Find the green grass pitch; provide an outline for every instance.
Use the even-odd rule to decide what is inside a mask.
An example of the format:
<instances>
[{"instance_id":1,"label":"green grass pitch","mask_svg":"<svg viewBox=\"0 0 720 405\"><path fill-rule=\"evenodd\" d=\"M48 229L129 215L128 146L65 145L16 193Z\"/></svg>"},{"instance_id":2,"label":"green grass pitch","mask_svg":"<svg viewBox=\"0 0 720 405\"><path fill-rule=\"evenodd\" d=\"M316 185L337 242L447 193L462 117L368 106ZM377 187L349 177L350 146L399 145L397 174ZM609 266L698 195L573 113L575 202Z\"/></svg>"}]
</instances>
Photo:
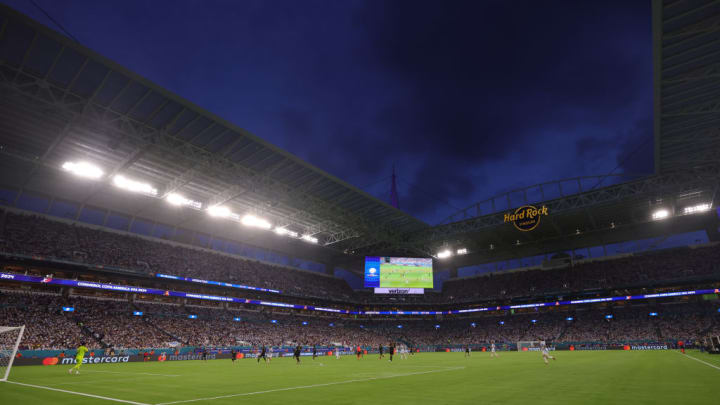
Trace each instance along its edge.
<instances>
[{"instance_id":1,"label":"green grass pitch","mask_svg":"<svg viewBox=\"0 0 720 405\"><path fill-rule=\"evenodd\" d=\"M433 288L433 276L432 267L401 266L397 265L382 263L380 271L380 286L390 288Z\"/></svg>"},{"instance_id":2,"label":"green grass pitch","mask_svg":"<svg viewBox=\"0 0 720 405\"><path fill-rule=\"evenodd\" d=\"M101 404L124 403L147 404L344 404L551 404L717 404L720 397L720 357L693 352L688 354L708 365L673 351L585 351L555 353L558 359L546 366L538 353L501 352L499 358L489 358L487 353L475 352L469 360L460 353L421 353L406 360L378 360L376 355L367 355L359 361L353 356L343 356L339 361L333 357L303 358L300 367L290 358L274 359L270 365L258 364L252 359L239 360L233 365L230 360L193 361L84 365L80 375L68 375L66 366L29 366L12 368L10 381L99 396L105 399L8 383L0 383L0 404Z\"/></svg>"}]
</instances>

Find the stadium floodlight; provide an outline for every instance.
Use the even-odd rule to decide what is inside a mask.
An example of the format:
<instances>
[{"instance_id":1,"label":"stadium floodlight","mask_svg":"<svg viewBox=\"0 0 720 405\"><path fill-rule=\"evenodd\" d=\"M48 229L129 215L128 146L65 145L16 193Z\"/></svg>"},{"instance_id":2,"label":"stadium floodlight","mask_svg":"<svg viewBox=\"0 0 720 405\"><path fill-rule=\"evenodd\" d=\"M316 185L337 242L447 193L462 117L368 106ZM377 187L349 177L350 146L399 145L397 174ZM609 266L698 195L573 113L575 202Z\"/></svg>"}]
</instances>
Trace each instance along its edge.
<instances>
[{"instance_id":1,"label":"stadium floodlight","mask_svg":"<svg viewBox=\"0 0 720 405\"><path fill-rule=\"evenodd\" d=\"M649 316L658 316L658 313L656 312L653 312L649 313Z\"/></svg>"},{"instance_id":2,"label":"stadium floodlight","mask_svg":"<svg viewBox=\"0 0 720 405\"><path fill-rule=\"evenodd\" d=\"M659 209L652 213L652 219L655 220L660 220L665 219L669 217L670 213L667 209Z\"/></svg>"},{"instance_id":3,"label":"stadium floodlight","mask_svg":"<svg viewBox=\"0 0 720 405\"><path fill-rule=\"evenodd\" d=\"M97 179L101 178L104 174L103 170L99 168L99 167L87 162L74 162L68 161L61 166L63 170L68 171L78 176L97 180Z\"/></svg>"},{"instance_id":4,"label":"stadium floodlight","mask_svg":"<svg viewBox=\"0 0 720 405\"><path fill-rule=\"evenodd\" d=\"M506 323L503 321L499 321L500 326L501 325L504 325Z\"/></svg>"},{"instance_id":5,"label":"stadium floodlight","mask_svg":"<svg viewBox=\"0 0 720 405\"><path fill-rule=\"evenodd\" d=\"M271 320L270 322L274 324L277 324L277 320Z\"/></svg>"},{"instance_id":6,"label":"stadium floodlight","mask_svg":"<svg viewBox=\"0 0 720 405\"><path fill-rule=\"evenodd\" d=\"M283 227L276 227L274 230L276 234L281 235L287 235L296 238L298 237L298 233L297 232L291 231Z\"/></svg>"},{"instance_id":7,"label":"stadium floodlight","mask_svg":"<svg viewBox=\"0 0 720 405\"><path fill-rule=\"evenodd\" d=\"M606 315L605 318L608 319L612 319L613 317L613 315Z\"/></svg>"},{"instance_id":8,"label":"stadium floodlight","mask_svg":"<svg viewBox=\"0 0 720 405\"><path fill-rule=\"evenodd\" d=\"M271 229L272 225L266 220L255 216L250 214L248 214L242 217L241 222L244 226L255 227L263 229Z\"/></svg>"},{"instance_id":9,"label":"stadium floodlight","mask_svg":"<svg viewBox=\"0 0 720 405\"><path fill-rule=\"evenodd\" d=\"M207 209L207 211L210 216L224 218L230 217L232 213L229 208L228 208L224 206L213 206Z\"/></svg>"},{"instance_id":10,"label":"stadium floodlight","mask_svg":"<svg viewBox=\"0 0 720 405\"><path fill-rule=\"evenodd\" d=\"M461 249L457 249L456 253L459 255L463 255L468 253L468 250L465 248L459 248Z\"/></svg>"},{"instance_id":11,"label":"stadium floodlight","mask_svg":"<svg viewBox=\"0 0 720 405\"><path fill-rule=\"evenodd\" d=\"M302 324L303 325L308 325L308 322L307 321L303 321Z\"/></svg>"},{"instance_id":12,"label":"stadium floodlight","mask_svg":"<svg viewBox=\"0 0 720 405\"><path fill-rule=\"evenodd\" d=\"M694 214L708 211L711 209L711 205L707 203L702 203L704 204L700 204L692 206L685 207L683 211L685 215L690 214Z\"/></svg>"},{"instance_id":13,"label":"stadium floodlight","mask_svg":"<svg viewBox=\"0 0 720 405\"><path fill-rule=\"evenodd\" d=\"M397 325L397 328L400 329L404 326L401 325Z\"/></svg>"},{"instance_id":14,"label":"stadium floodlight","mask_svg":"<svg viewBox=\"0 0 720 405\"><path fill-rule=\"evenodd\" d=\"M170 193L164 198L167 202L173 205L180 206L186 206L198 210L202 209L202 203L194 200L188 199L181 195L176 193Z\"/></svg>"},{"instance_id":15,"label":"stadium floodlight","mask_svg":"<svg viewBox=\"0 0 720 405\"><path fill-rule=\"evenodd\" d=\"M305 234L300 238L308 242L316 244L318 243L318 239L310 235L306 234Z\"/></svg>"},{"instance_id":16,"label":"stadium floodlight","mask_svg":"<svg viewBox=\"0 0 720 405\"><path fill-rule=\"evenodd\" d=\"M62 307L62 311L65 312L72 312L74 311L74 307Z\"/></svg>"},{"instance_id":17,"label":"stadium floodlight","mask_svg":"<svg viewBox=\"0 0 720 405\"><path fill-rule=\"evenodd\" d=\"M437 323L435 326L436 329L439 329L440 327L439 323L438 325Z\"/></svg>"},{"instance_id":18,"label":"stadium floodlight","mask_svg":"<svg viewBox=\"0 0 720 405\"><path fill-rule=\"evenodd\" d=\"M473 328L477 326L475 322L472 322L471 325Z\"/></svg>"},{"instance_id":19,"label":"stadium floodlight","mask_svg":"<svg viewBox=\"0 0 720 405\"><path fill-rule=\"evenodd\" d=\"M450 250L446 249L437 253L437 258L440 259L444 259L449 257L452 256L452 252Z\"/></svg>"},{"instance_id":20,"label":"stadium floodlight","mask_svg":"<svg viewBox=\"0 0 720 405\"><path fill-rule=\"evenodd\" d=\"M360 325L360 328L364 328L364 325Z\"/></svg>"},{"instance_id":21,"label":"stadium floodlight","mask_svg":"<svg viewBox=\"0 0 720 405\"><path fill-rule=\"evenodd\" d=\"M157 196L158 190L149 184L129 179L121 175L116 175L113 179L113 184L119 188L132 192L140 193L152 196Z\"/></svg>"},{"instance_id":22,"label":"stadium floodlight","mask_svg":"<svg viewBox=\"0 0 720 405\"><path fill-rule=\"evenodd\" d=\"M571 317L568 317L567 316L566 321L571 321L575 318Z\"/></svg>"},{"instance_id":23,"label":"stadium floodlight","mask_svg":"<svg viewBox=\"0 0 720 405\"><path fill-rule=\"evenodd\" d=\"M141 311L133 311L133 315L136 316L142 316L143 314L143 312Z\"/></svg>"},{"instance_id":24,"label":"stadium floodlight","mask_svg":"<svg viewBox=\"0 0 720 405\"><path fill-rule=\"evenodd\" d=\"M533 324L537 322L537 320L536 319L532 319L531 321Z\"/></svg>"},{"instance_id":25,"label":"stadium floodlight","mask_svg":"<svg viewBox=\"0 0 720 405\"><path fill-rule=\"evenodd\" d=\"M233 317L234 321L242 321L242 318L240 317L234 317L234 319Z\"/></svg>"},{"instance_id":26,"label":"stadium floodlight","mask_svg":"<svg viewBox=\"0 0 720 405\"><path fill-rule=\"evenodd\" d=\"M188 315L188 319L197 319L198 316L193 314L194 315Z\"/></svg>"},{"instance_id":27,"label":"stadium floodlight","mask_svg":"<svg viewBox=\"0 0 720 405\"><path fill-rule=\"evenodd\" d=\"M329 323L330 328L331 327L334 327L334 323Z\"/></svg>"}]
</instances>

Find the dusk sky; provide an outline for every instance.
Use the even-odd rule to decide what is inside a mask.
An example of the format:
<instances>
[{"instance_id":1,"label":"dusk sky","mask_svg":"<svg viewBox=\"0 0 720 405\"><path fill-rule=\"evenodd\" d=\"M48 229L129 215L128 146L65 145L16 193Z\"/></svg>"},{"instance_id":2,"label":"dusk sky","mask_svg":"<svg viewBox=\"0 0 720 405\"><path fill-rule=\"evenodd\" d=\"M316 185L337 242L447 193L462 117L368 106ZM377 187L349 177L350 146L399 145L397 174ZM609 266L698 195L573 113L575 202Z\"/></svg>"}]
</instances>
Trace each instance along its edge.
<instances>
[{"instance_id":1,"label":"dusk sky","mask_svg":"<svg viewBox=\"0 0 720 405\"><path fill-rule=\"evenodd\" d=\"M472 203L515 188L568 177L614 173L650 174L653 170L651 17L649 0L602 1L432 1L368 0L278 1L181 0L165 1L33 0L81 43L152 81L383 200L389 201L391 167L397 165L401 209L432 224ZM53 29L60 30L30 0L1 0Z\"/></svg>"}]
</instances>

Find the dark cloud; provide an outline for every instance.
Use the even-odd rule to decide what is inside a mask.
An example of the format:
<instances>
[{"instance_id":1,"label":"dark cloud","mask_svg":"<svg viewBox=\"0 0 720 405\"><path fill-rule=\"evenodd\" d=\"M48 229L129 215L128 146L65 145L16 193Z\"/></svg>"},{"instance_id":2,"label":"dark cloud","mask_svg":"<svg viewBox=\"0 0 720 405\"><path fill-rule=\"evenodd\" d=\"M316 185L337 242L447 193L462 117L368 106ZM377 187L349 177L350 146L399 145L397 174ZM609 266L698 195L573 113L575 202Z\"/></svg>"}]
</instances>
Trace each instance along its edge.
<instances>
[{"instance_id":1,"label":"dark cloud","mask_svg":"<svg viewBox=\"0 0 720 405\"><path fill-rule=\"evenodd\" d=\"M576 1L423 1L419 0L359 1L245 1L104 2L86 1L60 2L36 0L86 45L342 179L360 187L372 184L368 191L387 202L389 194L387 179L394 163L398 167L401 207L432 224L460 208L503 191L560 178L607 173L611 170L648 173L652 168L652 140L646 150L631 153L652 134L652 75L650 5L647 1L588 2ZM50 25L27 2L16 0L8 3Z\"/></svg>"}]
</instances>

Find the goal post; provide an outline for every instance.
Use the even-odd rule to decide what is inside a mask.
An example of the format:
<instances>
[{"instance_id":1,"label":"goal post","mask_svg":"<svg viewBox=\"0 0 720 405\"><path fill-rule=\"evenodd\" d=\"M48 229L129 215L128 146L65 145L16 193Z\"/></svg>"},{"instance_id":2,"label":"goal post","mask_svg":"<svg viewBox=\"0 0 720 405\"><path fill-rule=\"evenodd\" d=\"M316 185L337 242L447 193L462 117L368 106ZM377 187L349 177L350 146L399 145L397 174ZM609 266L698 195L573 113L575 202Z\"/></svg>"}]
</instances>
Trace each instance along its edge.
<instances>
[{"instance_id":1,"label":"goal post","mask_svg":"<svg viewBox=\"0 0 720 405\"><path fill-rule=\"evenodd\" d=\"M10 371L23 335L25 329L25 325L13 327L9 326L0 326L0 381L7 381Z\"/></svg>"},{"instance_id":2,"label":"goal post","mask_svg":"<svg viewBox=\"0 0 720 405\"><path fill-rule=\"evenodd\" d=\"M541 346L544 342L545 341L518 341L517 344L517 350L518 352L527 351L539 351Z\"/></svg>"}]
</instances>

